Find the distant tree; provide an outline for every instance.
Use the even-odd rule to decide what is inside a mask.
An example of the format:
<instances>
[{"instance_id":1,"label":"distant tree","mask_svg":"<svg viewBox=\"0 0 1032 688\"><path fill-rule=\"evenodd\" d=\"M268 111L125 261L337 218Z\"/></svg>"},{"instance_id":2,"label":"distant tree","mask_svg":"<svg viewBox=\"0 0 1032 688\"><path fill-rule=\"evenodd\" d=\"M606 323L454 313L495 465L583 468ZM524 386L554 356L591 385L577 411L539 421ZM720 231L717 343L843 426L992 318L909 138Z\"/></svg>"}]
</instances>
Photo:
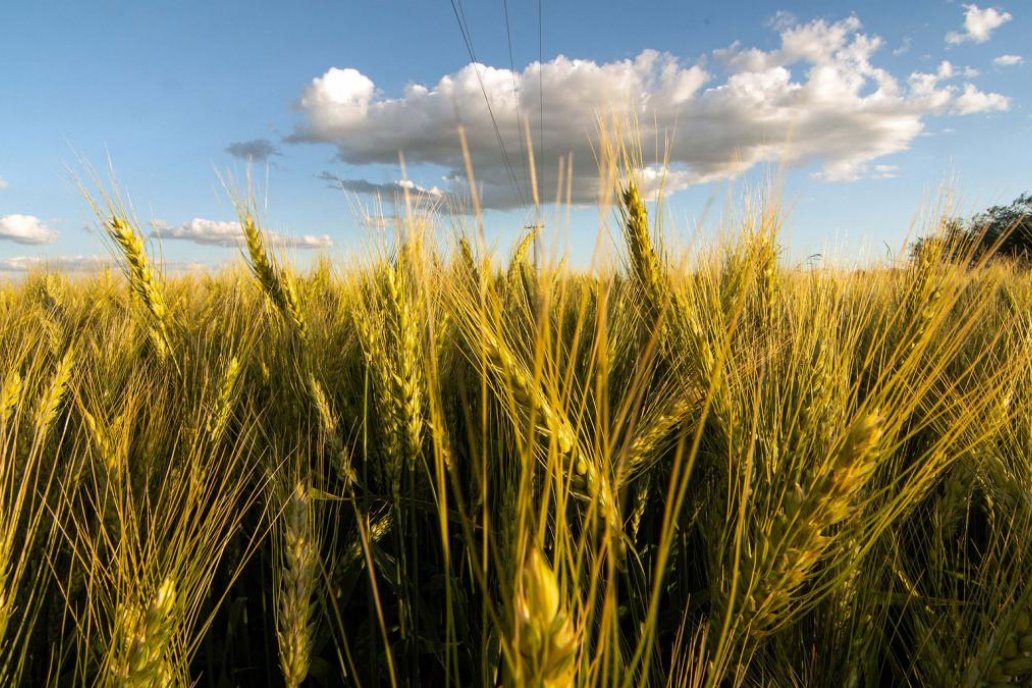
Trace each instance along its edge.
<instances>
[{"instance_id":1,"label":"distant tree","mask_svg":"<svg viewBox=\"0 0 1032 688\"><path fill-rule=\"evenodd\" d=\"M943 225L933 234L921 237L911 244L910 251L911 259L916 262L928 261L935 263L942 261L959 262L968 251L965 250L970 244L967 226L968 221L960 218L946 218Z\"/></svg>"},{"instance_id":2,"label":"distant tree","mask_svg":"<svg viewBox=\"0 0 1032 688\"><path fill-rule=\"evenodd\" d=\"M974 262L986 257L992 251L992 257L1009 258L1026 267L1032 267L1032 192L1021 195L1007 206L993 206L967 219L950 217L938 234L920 238L911 246L911 254L914 259L938 253L940 259L956 262L967 260Z\"/></svg>"},{"instance_id":3,"label":"distant tree","mask_svg":"<svg viewBox=\"0 0 1032 688\"><path fill-rule=\"evenodd\" d=\"M1032 194L1027 193L1020 196L1008 206L993 206L973 219L973 228L977 231L979 226L985 227L985 237L981 243L987 248L999 242L998 254L1015 258L1026 264L1032 261Z\"/></svg>"}]
</instances>

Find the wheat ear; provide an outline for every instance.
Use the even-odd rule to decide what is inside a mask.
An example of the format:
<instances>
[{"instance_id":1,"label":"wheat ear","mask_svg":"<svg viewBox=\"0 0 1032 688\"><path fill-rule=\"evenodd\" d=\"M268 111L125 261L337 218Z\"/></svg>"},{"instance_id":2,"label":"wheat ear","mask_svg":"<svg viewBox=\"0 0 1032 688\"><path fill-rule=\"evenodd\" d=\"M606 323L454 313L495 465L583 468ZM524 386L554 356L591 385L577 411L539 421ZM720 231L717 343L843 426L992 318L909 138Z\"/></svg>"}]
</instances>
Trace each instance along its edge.
<instances>
[{"instance_id":1,"label":"wheat ear","mask_svg":"<svg viewBox=\"0 0 1032 688\"><path fill-rule=\"evenodd\" d=\"M274 263L265 246L264 236L250 213L242 213L241 223L250 260L249 266L263 290L283 317L290 323L297 335L303 340L307 335L307 327L296 288L292 279Z\"/></svg>"},{"instance_id":2,"label":"wheat ear","mask_svg":"<svg viewBox=\"0 0 1032 688\"><path fill-rule=\"evenodd\" d=\"M419 332L416 324L414 310L400 265L386 271L386 283L388 300L391 310L392 335L396 343L394 361L393 387L397 398L397 408L401 415L400 421L405 444L405 453L411 469L421 451L424 420L420 373L419 369L420 349Z\"/></svg>"},{"instance_id":3,"label":"wheat ear","mask_svg":"<svg viewBox=\"0 0 1032 688\"><path fill-rule=\"evenodd\" d=\"M636 283L644 296L646 307L653 325L655 325L664 307L668 290L660 259L654 247L649 227L647 209L636 185L631 182L622 193L622 212L624 216L624 232L630 253L633 273Z\"/></svg>"},{"instance_id":4,"label":"wheat ear","mask_svg":"<svg viewBox=\"0 0 1032 688\"><path fill-rule=\"evenodd\" d=\"M756 637L764 637L784 623L797 600L797 593L831 542L824 532L845 520L853 513L855 499L867 482L876 465L875 448L882 434L882 417L872 412L854 423L836 454L807 494L798 484L786 491L781 510L768 533L763 535L743 555L743 579L752 583L745 585L744 613L749 622L749 632Z\"/></svg>"},{"instance_id":5,"label":"wheat ear","mask_svg":"<svg viewBox=\"0 0 1032 688\"><path fill-rule=\"evenodd\" d=\"M544 436L554 439L560 452L565 455L575 452L576 436L572 427L565 415L554 410L546 394L535 381L527 368L515 357L501 338L485 329L481 334L488 360L499 372L503 380L508 382L518 402L534 413L541 420L537 428Z\"/></svg>"},{"instance_id":6,"label":"wheat ear","mask_svg":"<svg viewBox=\"0 0 1032 688\"><path fill-rule=\"evenodd\" d=\"M130 284L152 317L152 325L149 332L160 357L164 359L170 351L169 330L169 316L157 276L146 253L143 240L139 232L124 218L113 216L106 224L109 233L121 249L127 263Z\"/></svg>"},{"instance_id":7,"label":"wheat ear","mask_svg":"<svg viewBox=\"0 0 1032 688\"><path fill-rule=\"evenodd\" d=\"M73 353L70 348L58 363L53 376L44 396L39 403L36 420L37 430L41 436L45 436L55 421L62 402L65 397L72 370L73 358Z\"/></svg>"},{"instance_id":8,"label":"wheat ear","mask_svg":"<svg viewBox=\"0 0 1032 688\"><path fill-rule=\"evenodd\" d=\"M220 441L225 431L232 413L236 394L238 388L237 383L241 368L238 358L234 355L227 365L222 378L213 410L207 424L209 436L213 442Z\"/></svg>"},{"instance_id":9,"label":"wheat ear","mask_svg":"<svg viewBox=\"0 0 1032 688\"><path fill-rule=\"evenodd\" d=\"M160 585L144 609L131 606L123 609L120 616L116 642L124 648L124 654L115 669L112 684L126 688L159 688L170 685L173 680L169 657L176 600L176 588L174 580L166 578Z\"/></svg>"},{"instance_id":10,"label":"wheat ear","mask_svg":"<svg viewBox=\"0 0 1032 688\"><path fill-rule=\"evenodd\" d=\"M353 486L357 480L357 476L352 465L350 454L344 446L344 442L340 434L337 420L323 387L314 374L309 374L307 381L307 388L317 412L321 428L326 436L334 467L345 483L346 488Z\"/></svg>"},{"instance_id":11,"label":"wheat ear","mask_svg":"<svg viewBox=\"0 0 1032 688\"><path fill-rule=\"evenodd\" d=\"M537 548L532 547L521 570L516 600L514 644L519 651L520 665L515 672L515 685L554 688L573 686L579 640L574 624L567 611L555 573Z\"/></svg>"},{"instance_id":12,"label":"wheat ear","mask_svg":"<svg viewBox=\"0 0 1032 688\"><path fill-rule=\"evenodd\" d=\"M8 420L12 417L20 397L23 385L21 375L16 371L12 371L5 379L2 387L0 387L0 425L6 424Z\"/></svg>"},{"instance_id":13,"label":"wheat ear","mask_svg":"<svg viewBox=\"0 0 1032 688\"><path fill-rule=\"evenodd\" d=\"M313 597L317 580L318 558L316 535L308 490L303 482L298 482L288 500L283 518L284 547L279 585L277 636L284 679L288 688L298 688L308 675L314 631L314 610Z\"/></svg>"}]
</instances>

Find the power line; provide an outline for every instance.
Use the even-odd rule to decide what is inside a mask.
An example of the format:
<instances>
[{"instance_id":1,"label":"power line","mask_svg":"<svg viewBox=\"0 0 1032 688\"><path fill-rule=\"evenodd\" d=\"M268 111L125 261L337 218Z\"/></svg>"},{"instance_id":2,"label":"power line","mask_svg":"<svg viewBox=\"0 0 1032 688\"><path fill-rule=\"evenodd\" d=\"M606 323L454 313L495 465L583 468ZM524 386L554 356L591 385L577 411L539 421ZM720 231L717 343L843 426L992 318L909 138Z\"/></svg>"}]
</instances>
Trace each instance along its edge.
<instances>
[{"instance_id":1,"label":"power line","mask_svg":"<svg viewBox=\"0 0 1032 688\"><path fill-rule=\"evenodd\" d=\"M539 45L539 139L538 145L539 153L537 159L542 162L539 164L544 164L543 129L544 120L543 95L543 13L542 6L543 0L538 0L537 4L538 8L539 32L538 31Z\"/></svg>"},{"instance_id":2,"label":"power line","mask_svg":"<svg viewBox=\"0 0 1032 688\"><path fill-rule=\"evenodd\" d=\"M503 8L505 21L509 60L510 66L510 73L512 78L513 92L516 108L516 121L515 121L518 143L519 141L521 158L527 160L527 153L524 141L524 137L520 135L522 123L522 119L520 103L520 94L517 83L514 56L512 44L512 37L509 13L507 0L503 0Z\"/></svg>"},{"instance_id":3,"label":"power line","mask_svg":"<svg viewBox=\"0 0 1032 688\"><path fill-rule=\"evenodd\" d=\"M461 0L450 0L452 8L461 32L480 87L485 100L496 138L503 157L504 164L511 182L516 193L526 201L526 195L521 188L503 140L491 102L482 78L476 57L470 32L464 16L464 12L461 5Z\"/></svg>"}]
</instances>

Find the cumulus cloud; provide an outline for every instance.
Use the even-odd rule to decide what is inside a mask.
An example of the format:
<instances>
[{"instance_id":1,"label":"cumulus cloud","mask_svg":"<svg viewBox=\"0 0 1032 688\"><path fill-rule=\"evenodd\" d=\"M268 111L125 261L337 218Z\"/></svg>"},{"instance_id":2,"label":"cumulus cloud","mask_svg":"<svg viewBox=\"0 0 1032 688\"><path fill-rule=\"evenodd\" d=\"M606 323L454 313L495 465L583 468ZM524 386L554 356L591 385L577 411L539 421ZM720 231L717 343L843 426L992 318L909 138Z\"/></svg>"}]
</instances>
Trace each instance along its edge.
<instances>
[{"instance_id":1,"label":"cumulus cloud","mask_svg":"<svg viewBox=\"0 0 1032 688\"><path fill-rule=\"evenodd\" d=\"M94 255L81 255L79 256L58 256L52 257L30 256L23 256L0 259L0 271L7 272L27 272L42 268L73 272L90 272L103 270L113 266L113 262L108 256Z\"/></svg>"},{"instance_id":2,"label":"cumulus cloud","mask_svg":"<svg viewBox=\"0 0 1032 688\"><path fill-rule=\"evenodd\" d=\"M1005 111L1009 109L1009 99L999 94L981 92L971 84L965 84L962 93L957 97L952 110L958 114L965 115L981 112L998 111Z\"/></svg>"},{"instance_id":3,"label":"cumulus cloud","mask_svg":"<svg viewBox=\"0 0 1032 688\"><path fill-rule=\"evenodd\" d=\"M1015 66L1023 64L1024 60L1022 56L1011 54L1006 54L997 57L993 60L993 64L997 66Z\"/></svg>"},{"instance_id":4,"label":"cumulus cloud","mask_svg":"<svg viewBox=\"0 0 1032 688\"><path fill-rule=\"evenodd\" d=\"M199 218L195 218L187 222L172 227L161 221L151 222L153 237L190 241L197 244L230 247L241 246L244 242L244 235L240 222L230 221L221 221ZM265 236L270 245L289 248L308 249L330 248L334 244L328 235L305 235L295 236L266 232Z\"/></svg>"},{"instance_id":5,"label":"cumulus cloud","mask_svg":"<svg viewBox=\"0 0 1032 688\"><path fill-rule=\"evenodd\" d=\"M0 191L2 191L8 188L8 183L4 178L0 177Z\"/></svg>"},{"instance_id":6,"label":"cumulus cloud","mask_svg":"<svg viewBox=\"0 0 1032 688\"><path fill-rule=\"evenodd\" d=\"M0 240L7 240L22 244L38 244L49 243L57 239L57 234L43 223L38 217L19 214L0 215Z\"/></svg>"},{"instance_id":7,"label":"cumulus cloud","mask_svg":"<svg viewBox=\"0 0 1032 688\"><path fill-rule=\"evenodd\" d=\"M1014 17L1009 13L992 7L980 8L975 4L963 5L965 12L965 18L963 31L951 31L946 36L946 42L952 44L958 44L969 41L977 43L983 43L989 40L993 31L1009 21Z\"/></svg>"},{"instance_id":8,"label":"cumulus cloud","mask_svg":"<svg viewBox=\"0 0 1032 688\"><path fill-rule=\"evenodd\" d=\"M572 199L576 203L591 203L598 196L597 131L599 118L634 122L646 151L672 134L666 175L653 168L648 178L672 192L694 183L731 178L761 163L775 160L791 164L820 163L822 178L846 180L874 170L872 160L906 149L922 132L928 117L1001 109L1007 98L951 82L964 77L966 72L948 63L932 74L916 73L899 79L873 62L884 41L865 32L855 15L834 23L821 20L801 24L784 15L775 23L781 46L767 51L735 44L691 64L649 49L632 59L603 63L560 56L544 64L534 63L518 72L472 63L430 85L409 84L399 96L384 95L368 77L354 69L333 68L309 83L298 103L304 117L288 141L335 144L339 160L350 165L395 164L400 150L413 170L424 164L443 169L442 191L447 199L467 194L465 168L456 125L464 127L482 204L490 208L509 208L530 202L529 183L524 154L525 131L517 115L528 116L543 199L549 200L557 186L559 156L573 153ZM390 190L355 178L352 186L374 192Z\"/></svg>"},{"instance_id":9,"label":"cumulus cloud","mask_svg":"<svg viewBox=\"0 0 1032 688\"><path fill-rule=\"evenodd\" d=\"M234 157L244 160L256 162L266 162L272 157L281 155L279 148L267 139L261 138L247 141L235 142L229 145L224 151Z\"/></svg>"}]
</instances>

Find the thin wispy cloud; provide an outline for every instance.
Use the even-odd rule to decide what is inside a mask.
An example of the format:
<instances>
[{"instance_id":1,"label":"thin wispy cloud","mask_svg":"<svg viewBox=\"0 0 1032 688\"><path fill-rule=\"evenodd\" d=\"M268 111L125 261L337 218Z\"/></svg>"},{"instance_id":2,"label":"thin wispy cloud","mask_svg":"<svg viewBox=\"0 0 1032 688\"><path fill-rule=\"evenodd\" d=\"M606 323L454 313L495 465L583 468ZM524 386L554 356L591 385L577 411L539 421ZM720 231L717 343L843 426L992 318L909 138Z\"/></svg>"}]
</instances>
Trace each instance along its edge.
<instances>
[{"instance_id":1,"label":"thin wispy cloud","mask_svg":"<svg viewBox=\"0 0 1032 688\"><path fill-rule=\"evenodd\" d=\"M80 273L97 272L117 268L118 264L110 255L92 255L20 256L0 259L0 272L26 273L36 270L54 271ZM162 270L167 273L179 273L213 269L213 265L199 261L159 261Z\"/></svg>"},{"instance_id":2,"label":"thin wispy cloud","mask_svg":"<svg viewBox=\"0 0 1032 688\"><path fill-rule=\"evenodd\" d=\"M8 182L2 177L0 177L0 191L6 190L9 186Z\"/></svg>"},{"instance_id":3,"label":"thin wispy cloud","mask_svg":"<svg viewBox=\"0 0 1032 688\"><path fill-rule=\"evenodd\" d=\"M899 171L899 167L895 165L883 164L874 165L873 174L873 178L884 179L894 178L898 176Z\"/></svg>"},{"instance_id":4,"label":"thin wispy cloud","mask_svg":"<svg viewBox=\"0 0 1032 688\"><path fill-rule=\"evenodd\" d=\"M465 168L455 129L462 122L483 205L490 208L511 208L530 202L529 181L523 160L524 132L517 113L529 117L541 190L556 189L559 156L573 153L572 199L576 204L596 201L598 176L593 145L599 116L613 115L625 122L636 121L646 147L673 134L665 176L656 167L638 170L645 180L672 192L696 183L731 178L767 161L820 165L819 179L842 182L875 173L876 159L905 150L924 131L928 118L1004 110L1010 103L1003 94L984 93L968 81L976 72L947 63L935 72L895 75L875 63L883 39L863 32L859 18L801 23L784 14L775 21L781 45L770 51L733 44L691 64L669 54L646 50L633 59L603 63L560 56L542 65L535 63L518 72L472 63L431 85L411 84L396 98L383 94L369 77L352 68L333 68L309 83L298 104L305 117L288 141L335 144L339 160L350 165L394 164L401 150L410 165L426 164L444 168L443 192L460 196L465 190Z\"/></svg>"},{"instance_id":5,"label":"thin wispy cloud","mask_svg":"<svg viewBox=\"0 0 1032 688\"><path fill-rule=\"evenodd\" d=\"M900 44L897 48L893 49L891 54L894 56L901 56L909 52L912 46L912 38L909 36L904 36Z\"/></svg>"},{"instance_id":6,"label":"thin wispy cloud","mask_svg":"<svg viewBox=\"0 0 1032 688\"><path fill-rule=\"evenodd\" d=\"M252 162L264 162L268 161L273 157L282 155L280 148L267 139L259 138L251 140L231 143L224 151L230 155L239 159Z\"/></svg>"},{"instance_id":7,"label":"thin wispy cloud","mask_svg":"<svg viewBox=\"0 0 1032 688\"><path fill-rule=\"evenodd\" d=\"M1003 67L1023 65L1024 59L1022 56L1013 54L1006 54L994 58L993 63L994 65Z\"/></svg>"},{"instance_id":8,"label":"thin wispy cloud","mask_svg":"<svg viewBox=\"0 0 1032 688\"><path fill-rule=\"evenodd\" d=\"M115 265L110 257L101 255L84 255L80 256L56 256L52 257L32 256L22 256L0 259L0 272L28 272L38 269L56 270L70 272L92 272L104 270Z\"/></svg>"},{"instance_id":9,"label":"thin wispy cloud","mask_svg":"<svg viewBox=\"0 0 1032 688\"><path fill-rule=\"evenodd\" d=\"M203 245L230 247L242 246L245 240L243 230L239 222L195 218L187 222L173 226L160 221L152 222L151 236L164 239L181 240ZM266 241L273 246L302 249L324 249L333 246L332 239L327 235L285 235L273 232L265 232Z\"/></svg>"},{"instance_id":10,"label":"thin wispy cloud","mask_svg":"<svg viewBox=\"0 0 1032 688\"><path fill-rule=\"evenodd\" d=\"M54 242L57 237L57 233L46 225L42 220L35 216L19 214L0 215L0 240L6 240L21 244L42 244Z\"/></svg>"},{"instance_id":11,"label":"thin wispy cloud","mask_svg":"<svg viewBox=\"0 0 1032 688\"><path fill-rule=\"evenodd\" d=\"M1010 13L993 7L981 8L973 4L963 6L965 10L965 17L962 31L952 31L947 34L945 39L947 43L955 45L966 42L983 43L989 40L993 32L999 27L1013 19Z\"/></svg>"},{"instance_id":12,"label":"thin wispy cloud","mask_svg":"<svg viewBox=\"0 0 1032 688\"><path fill-rule=\"evenodd\" d=\"M381 197L388 200L403 196L407 191L410 195L438 200L444 198L445 192L437 186L426 187L416 184L410 180L398 180L382 183L371 182L361 178L345 178L324 170L318 177L333 187L346 192Z\"/></svg>"}]
</instances>

